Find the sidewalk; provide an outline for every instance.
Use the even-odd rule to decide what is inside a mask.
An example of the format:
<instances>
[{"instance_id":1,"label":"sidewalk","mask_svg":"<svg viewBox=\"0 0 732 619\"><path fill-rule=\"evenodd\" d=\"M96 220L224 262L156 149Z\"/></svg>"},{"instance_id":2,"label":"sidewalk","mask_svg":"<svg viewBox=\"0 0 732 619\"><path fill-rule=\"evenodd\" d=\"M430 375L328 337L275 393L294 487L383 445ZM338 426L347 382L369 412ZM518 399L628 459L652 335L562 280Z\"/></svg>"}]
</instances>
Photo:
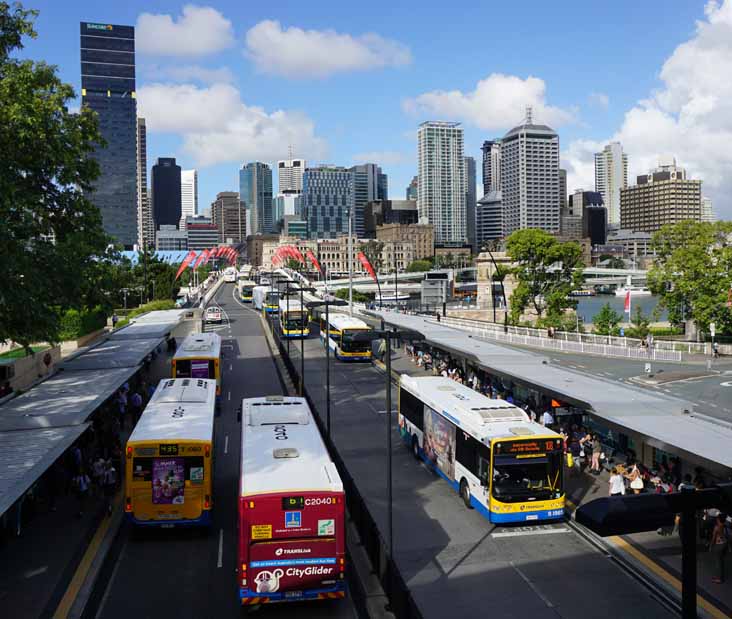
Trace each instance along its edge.
<instances>
[{"instance_id":1,"label":"sidewalk","mask_svg":"<svg viewBox=\"0 0 732 619\"><path fill-rule=\"evenodd\" d=\"M636 564L640 563L645 570L651 573L681 594L681 546L679 536L662 536L654 531L605 539L628 560ZM727 581L720 585L713 584L710 579L715 573L714 556L700 543L698 547L698 590L700 598L699 604L713 617L732 617L732 579L728 578L732 572L732 552L726 556ZM604 470L597 476L585 473L577 477L565 476L565 485L568 509L573 512L581 503L607 496L608 490L609 473ZM391 363L393 372L415 376L433 376L432 371L417 367L404 353L402 349L396 349L393 354ZM377 361L378 366L383 369L383 365Z\"/></svg>"}]
</instances>

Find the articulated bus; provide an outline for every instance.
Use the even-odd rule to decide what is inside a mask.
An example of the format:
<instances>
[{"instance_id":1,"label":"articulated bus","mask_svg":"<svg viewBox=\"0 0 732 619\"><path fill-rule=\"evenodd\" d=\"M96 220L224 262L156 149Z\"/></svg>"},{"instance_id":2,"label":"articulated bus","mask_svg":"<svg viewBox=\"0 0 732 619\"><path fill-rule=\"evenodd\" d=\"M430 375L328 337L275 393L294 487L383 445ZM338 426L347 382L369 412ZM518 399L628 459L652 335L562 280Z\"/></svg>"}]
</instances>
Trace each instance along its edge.
<instances>
[{"instance_id":1,"label":"articulated bus","mask_svg":"<svg viewBox=\"0 0 732 619\"><path fill-rule=\"evenodd\" d=\"M230 266L225 269L224 274L224 281L227 283L236 283L238 274L236 267Z\"/></svg>"},{"instance_id":2,"label":"articulated bus","mask_svg":"<svg viewBox=\"0 0 732 619\"><path fill-rule=\"evenodd\" d=\"M239 297L242 302L248 303L252 303L253 297L253 291L257 284L253 281L248 279L242 279L240 278L238 282L238 287Z\"/></svg>"},{"instance_id":3,"label":"articulated bus","mask_svg":"<svg viewBox=\"0 0 732 619\"><path fill-rule=\"evenodd\" d=\"M215 333L199 333L187 336L177 350L172 360L172 378L207 378L214 379L216 383L216 396L221 397L221 337Z\"/></svg>"},{"instance_id":4,"label":"articulated bus","mask_svg":"<svg viewBox=\"0 0 732 619\"><path fill-rule=\"evenodd\" d=\"M268 313L277 313L279 306L279 294L276 289L269 286L260 286L253 287L253 304L256 309Z\"/></svg>"},{"instance_id":5,"label":"articulated bus","mask_svg":"<svg viewBox=\"0 0 732 619\"><path fill-rule=\"evenodd\" d=\"M320 315L320 338L325 344L326 332L328 336L327 344L334 352L336 358L343 361L369 361L372 357L371 342L354 341L353 337L358 331L370 330L369 326L361 320L345 314L333 313L329 315L329 326L325 321L325 312Z\"/></svg>"},{"instance_id":6,"label":"articulated bus","mask_svg":"<svg viewBox=\"0 0 732 619\"><path fill-rule=\"evenodd\" d=\"M126 444L125 511L128 520L136 525L169 527L178 526L212 525L213 449L216 385L214 380L185 378L181 379L162 379Z\"/></svg>"},{"instance_id":7,"label":"articulated bus","mask_svg":"<svg viewBox=\"0 0 732 619\"><path fill-rule=\"evenodd\" d=\"M281 335L285 338L301 338L309 336L309 315L307 309L302 306L299 300L295 300L291 298L280 298L279 303L279 322Z\"/></svg>"},{"instance_id":8,"label":"articulated bus","mask_svg":"<svg viewBox=\"0 0 732 619\"><path fill-rule=\"evenodd\" d=\"M242 449L239 514L239 560L237 566L240 604L250 606L275 602L340 598L345 597L345 497L341 480L323 442L306 400L298 397L269 396L242 400Z\"/></svg>"},{"instance_id":9,"label":"articulated bus","mask_svg":"<svg viewBox=\"0 0 732 619\"><path fill-rule=\"evenodd\" d=\"M448 378L440 377L413 377L401 375L399 394L399 428L401 436L417 458L423 460L458 491L467 508L475 508L493 523L557 520L564 517L565 497L563 486L563 443L560 435L529 419L523 410L505 401L490 399Z\"/></svg>"}]
</instances>

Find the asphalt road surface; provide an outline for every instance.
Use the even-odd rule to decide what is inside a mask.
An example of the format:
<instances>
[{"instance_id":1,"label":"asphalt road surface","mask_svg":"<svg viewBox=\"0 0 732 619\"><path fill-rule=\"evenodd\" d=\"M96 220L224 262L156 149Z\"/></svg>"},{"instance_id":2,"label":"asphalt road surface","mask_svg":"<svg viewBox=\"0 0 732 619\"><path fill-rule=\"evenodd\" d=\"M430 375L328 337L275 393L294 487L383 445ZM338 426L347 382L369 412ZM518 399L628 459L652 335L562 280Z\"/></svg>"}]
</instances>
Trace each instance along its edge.
<instances>
[{"instance_id":1,"label":"asphalt road surface","mask_svg":"<svg viewBox=\"0 0 732 619\"><path fill-rule=\"evenodd\" d=\"M243 398L282 393L280 381L256 313L238 302L233 296L234 286L224 283L213 302L224 310L225 318L222 325L207 326L207 330L216 330L222 336L222 405L215 429L215 444L214 513L212 530L167 529L135 530L127 525L123 531L122 547L97 615L101 619L160 619L168 617L199 619L222 619L241 616L235 569L236 565L237 529L236 523L240 457L240 425L236 414ZM287 617L353 619L357 616L351 598L343 600L263 606L256 616L266 619Z\"/></svg>"}]
</instances>

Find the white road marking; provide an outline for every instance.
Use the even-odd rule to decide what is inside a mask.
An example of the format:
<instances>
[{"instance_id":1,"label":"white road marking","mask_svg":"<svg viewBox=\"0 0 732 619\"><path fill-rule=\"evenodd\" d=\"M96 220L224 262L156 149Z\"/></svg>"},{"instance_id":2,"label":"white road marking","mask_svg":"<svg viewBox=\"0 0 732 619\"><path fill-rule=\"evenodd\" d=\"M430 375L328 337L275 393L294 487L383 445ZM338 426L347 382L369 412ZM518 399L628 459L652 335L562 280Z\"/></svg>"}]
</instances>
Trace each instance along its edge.
<instances>
[{"instance_id":1,"label":"white road marking","mask_svg":"<svg viewBox=\"0 0 732 619\"><path fill-rule=\"evenodd\" d=\"M542 535L564 533L570 533L570 530L566 528L533 528L529 530L514 530L502 531L491 533L491 537L495 538L508 537L516 537L534 535Z\"/></svg>"},{"instance_id":2,"label":"white road marking","mask_svg":"<svg viewBox=\"0 0 732 619\"><path fill-rule=\"evenodd\" d=\"M233 364L230 363L229 370L230 371L234 370L233 369Z\"/></svg>"},{"instance_id":3,"label":"white road marking","mask_svg":"<svg viewBox=\"0 0 732 619\"><path fill-rule=\"evenodd\" d=\"M229 391L228 394L228 401L232 400L231 399L231 391Z\"/></svg>"},{"instance_id":4,"label":"white road marking","mask_svg":"<svg viewBox=\"0 0 732 619\"><path fill-rule=\"evenodd\" d=\"M732 387L732 381L727 381L720 383L720 386L725 387Z\"/></svg>"},{"instance_id":5,"label":"white road marking","mask_svg":"<svg viewBox=\"0 0 732 619\"><path fill-rule=\"evenodd\" d=\"M48 570L48 566L42 566L42 567L32 570L27 571L23 574L24 578L29 579L44 573Z\"/></svg>"},{"instance_id":6,"label":"white road marking","mask_svg":"<svg viewBox=\"0 0 732 619\"><path fill-rule=\"evenodd\" d=\"M224 454L227 455L228 453L229 436L227 434L225 437L224 452Z\"/></svg>"},{"instance_id":7,"label":"white road marking","mask_svg":"<svg viewBox=\"0 0 732 619\"><path fill-rule=\"evenodd\" d=\"M554 608L553 604L524 573L515 565L513 561L509 561L511 566L520 576L526 583L546 605L549 608Z\"/></svg>"},{"instance_id":8,"label":"white road marking","mask_svg":"<svg viewBox=\"0 0 732 619\"><path fill-rule=\"evenodd\" d=\"M222 568L223 564L223 529L220 529L219 537L218 554L217 568Z\"/></svg>"}]
</instances>

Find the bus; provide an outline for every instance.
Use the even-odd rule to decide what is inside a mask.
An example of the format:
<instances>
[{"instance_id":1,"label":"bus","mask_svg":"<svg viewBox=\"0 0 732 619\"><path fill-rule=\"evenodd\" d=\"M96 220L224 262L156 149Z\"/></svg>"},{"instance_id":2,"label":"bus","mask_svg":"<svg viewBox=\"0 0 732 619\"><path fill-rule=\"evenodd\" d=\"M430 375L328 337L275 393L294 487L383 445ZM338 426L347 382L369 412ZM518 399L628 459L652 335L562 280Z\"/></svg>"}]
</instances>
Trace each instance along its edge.
<instances>
[{"instance_id":1,"label":"bus","mask_svg":"<svg viewBox=\"0 0 732 619\"><path fill-rule=\"evenodd\" d=\"M236 283L238 274L236 267L230 266L225 269L224 274L224 281L227 283Z\"/></svg>"},{"instance_id":2,"label":"bus","mask_svg":"<svg viewBox=\"0 0 732 619\"><path fill-rule=\"evenodd\" d=\"M167 527L212 525L213 485L213 451L216 384L212 379L162 379L126 443L124 510L127 518L134 525Z\"/></svg>"},{"instance_id":3,"label":"bus","mask_svg":"<svg viewBox=\"0 0 732 619\"><path fill-rule=\"evenodd\" d=\"M238 282L238 289L239 297L241 301L247 303L251 303L253 298L253 291L256 285L254 281L247 279L242 279L240 278Z\"/></svg>"},{"instance_id":4,"label":"bus","mask_svg":"<svg viewBox=\"0 0 732 619\"><path fill-rule=\"evenodd\" d=\"M279 293L270 286L260 286L253 287L253 294L252 296L255 309L268 313L277 313L279 306Z\"/></svg>"},{"instance_id":5,"label":"bus","mask_svg":"<svg viewBox=\"0 0 732 619\"><path fill-rule=\"evenodd\" d=\"M312 414L305 399L297 397L269 396L243 400L239 514L238 580L240 604L250 606L276 602L345 598L345 497L342 482L323 442Z\"/></svg>"},{"instance_id":6,"label":"bus","mask_svg":"<svg viewBox=\"0 0 732 619\"><path fill-rule=\"evenodd\" d=\"M220 398L221 392L221 338L217 333L205 333L191 334L185 338L173 357L172 362L172 378L202 378L214 379L216 383L216 396Z\"/></svg>"},{"instance_id":7,"label":"bus","mask_svg":"<svg viewBox=\"0 0 732 619\"><path fill-rule=\"evenodd\" d=\"M446 377L412 377L402 374L400 381L398 407L399 433L416 458L423 460L459 493L467 508L475 509L493 523L531 522L562 519L565 514L565 495L563 487L563 441L559 434L529 419L523 410L503 400L493 400Z\"/></svg>"},{"instance_id":8,"label":"bus","mask_svg":"<svg viewBox=\"0 0 732 619\"><path fill-rule=\"evenodd\" d=\"M243 279L248 280L252 278L253 267L249 264L243 264L240 268L238 274L239 280Z\"/></svg>"},{"instance_id":9,"label":"bus","mask_svg":"<svg viewBox=\"0 0 732 619\"><path fill-rule=\"evenodd\" d=\"M279 316L280 332L283 338L301 338L309 336L309 317L307 309L302 306L299 300L295 300L291 298L280 298L279 303Z\"/></svg>"},{"instance_id":10,"label":"bus","mask_svg":"<svg viewBox=\"0 0 732 619\"><path fill-rule=\"evenodd\" d=\"M329 318L330 324L326 326L326 316L323 312L320 317L320 337L325 346L326 332L328 336L327 344L334 351L334 355L337 359L345 361L368 361L372 358L371 341L362 342L353 341L353 335L359 331L370 330L369 326L362 320L345 314L337 313L330 313Z\"/></svg>"}]
</instances>

